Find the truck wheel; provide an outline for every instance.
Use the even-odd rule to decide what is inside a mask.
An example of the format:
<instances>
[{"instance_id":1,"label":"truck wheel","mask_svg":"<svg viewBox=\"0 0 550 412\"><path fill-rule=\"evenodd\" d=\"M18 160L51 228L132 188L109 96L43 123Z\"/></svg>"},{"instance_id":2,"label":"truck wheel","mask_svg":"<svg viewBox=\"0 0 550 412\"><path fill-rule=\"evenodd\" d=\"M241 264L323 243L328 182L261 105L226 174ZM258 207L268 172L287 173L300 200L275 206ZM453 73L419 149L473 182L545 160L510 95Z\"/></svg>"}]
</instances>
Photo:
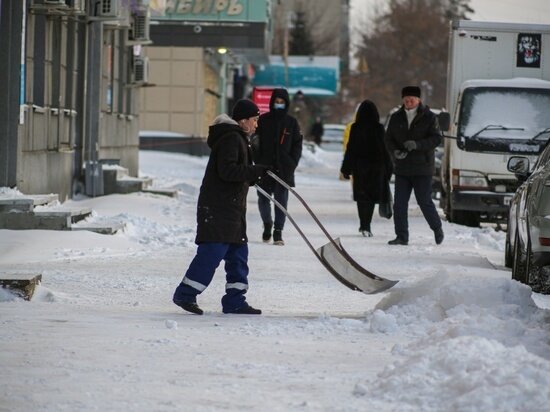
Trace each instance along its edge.
<instances>
[{"instance_id":1,"label":"truck wheel","mask_svg":"<svg viewBox=\"0 0 550 412\"><path fill-rule=\"evenodd\" d=\"M470 227L479 227L480 225L479 215L477 213L469 211L459 211L451 209L450 218L450 222Z\"/></svg>"},{"instance_id":2,"label":"truck wheel","mask_svg":"<svg viewBox=\"0 0 550 412\"><path fill-rule=\"evenodd\" d=\"M439 205L442 210L443 210L445 217L448 222L451 222L450 217L450 212L449 214L450 206L448 200L447 194L446 194L445 190L441 190L441 193L439 201Z\"/></svg>"}]
</instances>

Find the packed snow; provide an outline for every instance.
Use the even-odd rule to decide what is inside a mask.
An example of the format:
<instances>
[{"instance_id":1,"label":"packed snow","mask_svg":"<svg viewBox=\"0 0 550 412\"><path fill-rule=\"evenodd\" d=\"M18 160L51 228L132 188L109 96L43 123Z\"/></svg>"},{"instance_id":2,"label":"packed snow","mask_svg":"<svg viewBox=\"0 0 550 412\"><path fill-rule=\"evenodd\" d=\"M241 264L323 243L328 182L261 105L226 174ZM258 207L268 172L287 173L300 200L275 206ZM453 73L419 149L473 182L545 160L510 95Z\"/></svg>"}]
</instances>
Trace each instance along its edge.
<instances>
[{"instance_id":1,"label":"packed snow","mask_svg":"<svg viewBox=\"0 0 550 412\"><path fill-rule=\"evenodd\" d=\"M342 153L305 150L297 172L297 189L334 237L339 237L350 256L370 271L400 283L384 293L369 296L346 288L324 269L288 220L284 231L285 247L261 243L262 226L257 208L255 190L249 190L248 207L250 285L248 303L263 310L262 316L222 315L220 300L225 288L223 265L197 303L206 311L203 317L186 313L171 302L172 294L194 254L195 212L197 195L207 159L179 154L144 151L140 155L140 173L154 178L154 186L179 190L177 198L142 193L70 200L64 204L94 209L90 222L125 222L125 230L112 236L83 231L0 231L0 273L42 273L42 282L30 303L0 288L0 411L15 411L381 411L549 411L550 399L550 299L511 279L510 271L503 267L505 234L488 227L473 229L444 222L445 242L438 247L413 198L409 207L410 246L388 246L387 241L393 238L393 222L374 216L372 238L361 238L349 183L337 180ZM328 241L297 200L290 198L289 211L316 248Z\"/></svg>"}]
</instances>

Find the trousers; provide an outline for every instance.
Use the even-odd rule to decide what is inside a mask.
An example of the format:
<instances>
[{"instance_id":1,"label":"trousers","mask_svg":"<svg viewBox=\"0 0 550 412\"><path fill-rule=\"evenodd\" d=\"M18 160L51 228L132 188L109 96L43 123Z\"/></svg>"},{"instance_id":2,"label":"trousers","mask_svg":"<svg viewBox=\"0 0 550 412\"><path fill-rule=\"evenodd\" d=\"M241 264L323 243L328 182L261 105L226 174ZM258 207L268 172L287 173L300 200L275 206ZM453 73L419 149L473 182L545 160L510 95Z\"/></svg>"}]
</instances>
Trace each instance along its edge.
<instances>
[{"instance_id":1,"label":"trousers","mask_svg":"<svg viewBox=\"0 0 550 412\"><path fill-rule=\"evenodd\" d=\"M275 220L273 223L271 208L271 201L262 194L258 192L258 205L260 214L264 225L269 225L273 224L275 230L283 230L286 219L286 215L278 207L274 205L275 211L274 210ZM269 188L261 187L286 209L288 204L288 196L289 198L288 190L275 181Z\"/></svg>"},{"instance_id":2,"label":"trousers","mask_svg":"<svg viewBox=\"0 0 550 412\"><path fill-rule=\"evenodd\" d=\"M359 231L367 230L365 231L371 231L371 223L375 206L375 203L370 201L357 201L357 208L360 222L360 226Z\"/></svg>"},{"instance_id":3,"label":"trousers","mask_svg":"<svg viewBox=\"0 0 550 412\"><path fill-rule=\"evenodd\" d=\"M225 294L221 300L223 310L232 311L241 307L246 303L245 295L248 289L248 244L223 243L205 242L198 245L196 254L188 268L183 279L174 292L174 300L188 303L196 302L196 296L204 291L212 281L214 274L221 261L225 260L226 282Z\"/></svg>"},{"instance_id":4,"label":"trousers","mask_svg":"<svg viewBox=\"0 0 550 412\"><path fill-rule=\"evenodd\" d=\"M432 185L432 176L409 176L395 175L394 224L395 232L398 237L406 241L409 241L408 212L408 205L412 190L414 190L415 197L425 219L432 230L440 229L442 225L441 220L431 197Z\"/></svg>"}]
</instances>

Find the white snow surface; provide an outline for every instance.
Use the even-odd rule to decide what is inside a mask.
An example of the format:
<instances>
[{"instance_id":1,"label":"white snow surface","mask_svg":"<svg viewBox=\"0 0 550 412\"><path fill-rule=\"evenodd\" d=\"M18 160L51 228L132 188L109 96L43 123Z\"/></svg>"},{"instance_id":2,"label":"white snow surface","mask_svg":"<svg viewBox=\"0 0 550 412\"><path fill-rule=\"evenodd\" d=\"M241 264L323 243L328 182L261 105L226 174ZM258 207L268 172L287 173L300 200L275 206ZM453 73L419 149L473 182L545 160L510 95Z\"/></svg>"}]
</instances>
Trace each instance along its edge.
<instances>
[{"instance_id":1,"label":"white snow surface","mask_svg":"<svg viewBox=\"0 0 550 412\"><path fill-rule=\"evenodd\" d=\"M262 228L253 188L248 196L249 280L248 302L264 311L261 316L223 315L220 300L226 287L222 263L208 289L197 300L206 313L202 317L185 313L170 300L194 254L195 214L197 196L207 159L178 154L145 151L140 154L140 172L154 178L155 186L178 188L177 199L144 193L75 199L65 205L91 207L94 221L119 220L127 223L125 231L112 236L85 232L0 230L0 273L42 273L42 283L29 303L0 288L0 411L529 411L549 411L550 399L550 297L531 293L529 288L511 280L510 271L503 267L505 234L488 227L477 229L444 223L445 241L438 247L412 196L409 210L410 242L408 247L386 245L393 236L393 222L374 216L372 238L361 238L349 183L337 180L342 153L318 150L315 154L305 151L297 173L297 189L334 237L340 237L349 255L370 271L400 283L382 294L367 295L348 289L329 274L316 259L288 220L284 231L285 247L260 242ZM317 248L328 241L295 198L290 199L289 211Z\"/></svg>"}]
</instances>

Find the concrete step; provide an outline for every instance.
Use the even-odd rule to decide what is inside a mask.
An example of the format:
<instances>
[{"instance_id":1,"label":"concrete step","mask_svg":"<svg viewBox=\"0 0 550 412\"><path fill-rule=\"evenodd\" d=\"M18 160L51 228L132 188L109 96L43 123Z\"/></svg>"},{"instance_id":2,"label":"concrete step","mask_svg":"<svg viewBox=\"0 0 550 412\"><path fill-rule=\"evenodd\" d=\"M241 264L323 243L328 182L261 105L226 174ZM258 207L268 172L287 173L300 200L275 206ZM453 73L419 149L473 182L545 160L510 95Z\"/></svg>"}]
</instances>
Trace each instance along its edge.
<instances>
[{"instance_id":1,"label":"concrete step","mask_svg":"<svg viewBox=\"0 0 550 412\"><path fill-rule=\"evenodd\" d=\"M100 223L92 223L82 222L78 224L71 227L71 231L80 231L84 230L107 235L112 235L124 229L126 225L120 222L106 222L104 221Z\"/></svg>"},{"instance_id":2,"label":"concrete step","mask_svg":"<svg viewBox=\"0 0 550 412\"><path fill-rule=\"evenodd\" d=\"M59 202L59 198L58 194L40 194L36 195L24 195L25 198L29 198L33 200L33 202L34 206L38 206L51 205L57 203L55 202Z\"/></svg>"},{"instance_id":3,"label":"concrete step","mask_svg":"<svg viewBox=\"0 0 550 412\"><path fill-rule=\"evenodd\" d=\"M41 283L42 275L34 273L16 273L14 274L0 273L0 287L4 288L26 300L31 300L37 286Z\"/></svg>"},{"instance_id":4,"label":"concrete step","mask_svg":"<svg viewBox=\"0 0 550 412\"><path fill-rule=\"evenodd\" d=\"M176 189L153 188L152 188L146 188L141 190L143 191L141 192L148 193L158 195L166 196L176 198L174 197L178 197L178 190Z\"/></svg>"},{"instance_id":5,"label":"concrete step","mask_svg":"<svg viewBox=\"0 0 550 412\"><path fill-rule=\"evenodd\" d=\"M57 194L37 195L29 195L19 194L15 195L11 194L0 194L0 213L15 211L29 212L32 211L34 207L38 206L55 204L59 202L59 198Z\"/></svg>"},{"instance_id":6,"label":"concrete step","mask_svg":"<svg viewBox=\"0 0 550 412\"><path fill-rule=\"evenodd\" d=\"M75 223L85 219L92 214L92 209L87 207L83 207L79 208L75 207L64 207L62 206L57 208L39 208L35 209L35 216L39 217L44 216L69 216L71 223Z\"/></svg>"},{"instance_id":7,"label":"concrete step","mask_svg":"<svg viewBox=\"0 0 550 412\"><path fill-rule=\"evenodd\" d=\"M42 213L39 217L33 212L12 212L8 213L0 213L0 229L21 230L68 230L71 225L71 218L70 214L54 214Z\"/></svg>"},{"instance_id":8,"label":"concrete step","mask_svg":"<svg viewBox=\"0 0 550 412\"><path fill-rule=\"evenodd\" d=\"M116 180L118 179L122 179L128 176L130 174L129 173L128 169L124 167L117 164L108 164L102 166L103 176L104 176L104 180L108 179L112 179Z\"/></svg>"},{"instance_id":9,"label":"concrete step","mask_svg":"<svg viewBox=\"0 0 550 412\"><path fill-rule=\"evenodd\" d=\"M21 230L70 230L72 224L82 220L89 216L92 211L90 208L44 208L34 212L27 212L15 211L4 213L0 213L0 229Z\"/></svg>"},{"instance_id":10,"label":"concrete step","mask_svg":"<svg viewBox=\"0 0 550 412\"><path fill-rule=\"evenodd\" d=\"M33 200L29 198L0 198L0 213L19 212L28 212L32 211L33 207Z\"/></svg>"}]
</instances>

